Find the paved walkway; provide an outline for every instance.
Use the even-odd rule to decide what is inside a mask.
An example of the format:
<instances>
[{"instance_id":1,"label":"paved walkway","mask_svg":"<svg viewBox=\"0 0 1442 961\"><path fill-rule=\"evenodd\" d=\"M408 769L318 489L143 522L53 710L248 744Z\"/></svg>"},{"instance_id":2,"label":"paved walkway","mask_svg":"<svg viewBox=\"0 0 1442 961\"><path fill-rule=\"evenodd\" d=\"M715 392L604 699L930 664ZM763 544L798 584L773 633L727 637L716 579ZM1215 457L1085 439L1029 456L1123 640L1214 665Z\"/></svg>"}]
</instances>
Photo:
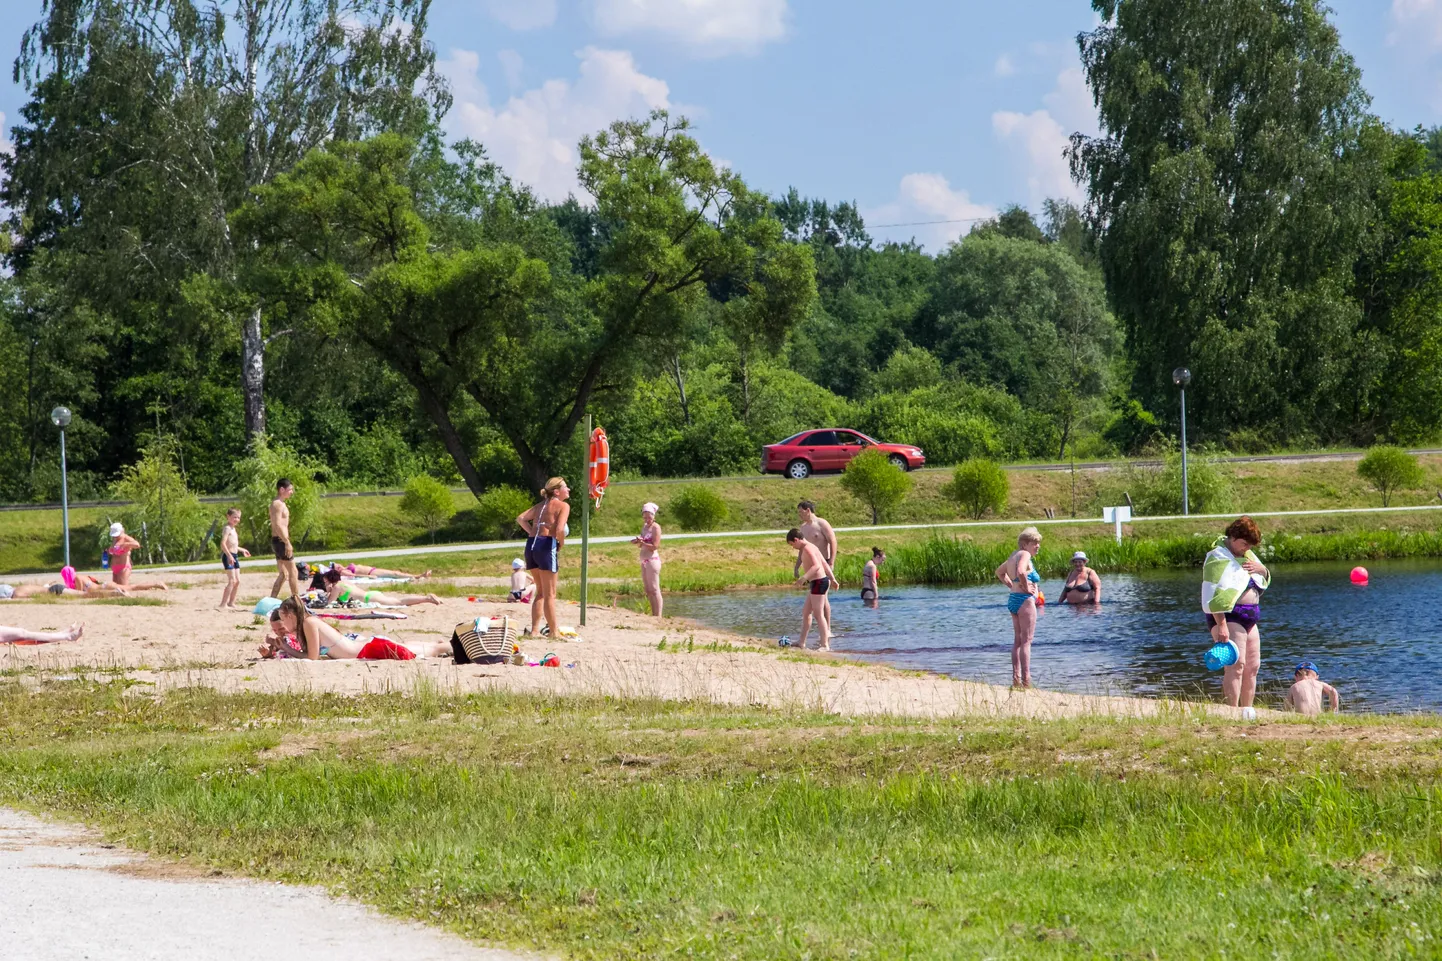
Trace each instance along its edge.
<instances>
[{"instance_id":1,"label":"paved walkway","mask_svg":"<svg viewBox=\"0 0 1442 961\"><path fill-rule=\"evenodd\" d=\"M355 903L335 899L316 889L217 877L101 844L83 829L51 824L23 813L0 808L0 887L7 901L0 915L0 956L7 961L175 961L523 961L525 954L477 947L451 935L383 917Z\"/></svg>"}]
</instances>

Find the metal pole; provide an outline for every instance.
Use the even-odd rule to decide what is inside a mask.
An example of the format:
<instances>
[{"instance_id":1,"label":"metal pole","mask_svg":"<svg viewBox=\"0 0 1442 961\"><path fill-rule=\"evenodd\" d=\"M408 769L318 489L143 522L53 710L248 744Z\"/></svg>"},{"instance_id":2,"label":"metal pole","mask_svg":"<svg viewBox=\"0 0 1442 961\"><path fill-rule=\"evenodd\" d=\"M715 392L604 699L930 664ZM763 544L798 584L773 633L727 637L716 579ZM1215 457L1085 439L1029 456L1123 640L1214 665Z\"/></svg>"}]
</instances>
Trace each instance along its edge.
<instances>
[{"instance_id":1,"label":"metal pole","mask_svg":"<svg viewBox=\"0 0 1442 961\"><path fill-rule=\"evenodd\" d=\"M1183 475L1182 480L1182 488L1183 498L1182 513L1186 517L1189 513L1188 478L1185 393L1185 386L1180 389L1181 397L1181 459Z\"/></svg>"},{"instance_id":2,"label":"metal pole","mask_svg":"<svg viewBox=\"0 0 1442 961\"><path fill-rule=\"evenodd\" d=\"M60 428L60 450L62 473L62 520L64 531L64 566L71 567L68 510L68 489L65 438L65 430Z\"/></svg>"},{"instance_id":3,"label":"metal pole","mask_svg":"<svg viewBox=\"0 0 1442 961\"><path fill-rule=\"evenodd\" d=\"M590 491L595 465L591 462L590 449L592 430L592 416L588 413L585 417L585 431L583 437L583 462L586 466L583 495L582 514L582 543L581 566L580 605L579 626L586 626L586 612L588 600L588 563L590 500Z\"/></svg>"}]
</instances>

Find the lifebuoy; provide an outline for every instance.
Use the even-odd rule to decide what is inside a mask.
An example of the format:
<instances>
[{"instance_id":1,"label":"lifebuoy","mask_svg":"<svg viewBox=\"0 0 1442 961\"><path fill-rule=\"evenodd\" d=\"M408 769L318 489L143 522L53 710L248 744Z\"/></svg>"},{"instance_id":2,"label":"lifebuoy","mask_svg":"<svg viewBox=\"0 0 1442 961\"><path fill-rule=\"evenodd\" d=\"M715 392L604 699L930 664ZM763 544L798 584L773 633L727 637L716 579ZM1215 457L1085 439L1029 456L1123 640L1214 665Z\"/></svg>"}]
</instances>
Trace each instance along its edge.
<instances>
[{"instance_id":1,"label":"lifebuoy","mask_svg":"<svg viewBox=\"0 0 1442 961\"><path fill-rule=\"evenodd\" d=\"M609 482L609 442L603 429L596 427L591 435L589 449L589 493L598 509Z\"/></svg>"}]
</instances>

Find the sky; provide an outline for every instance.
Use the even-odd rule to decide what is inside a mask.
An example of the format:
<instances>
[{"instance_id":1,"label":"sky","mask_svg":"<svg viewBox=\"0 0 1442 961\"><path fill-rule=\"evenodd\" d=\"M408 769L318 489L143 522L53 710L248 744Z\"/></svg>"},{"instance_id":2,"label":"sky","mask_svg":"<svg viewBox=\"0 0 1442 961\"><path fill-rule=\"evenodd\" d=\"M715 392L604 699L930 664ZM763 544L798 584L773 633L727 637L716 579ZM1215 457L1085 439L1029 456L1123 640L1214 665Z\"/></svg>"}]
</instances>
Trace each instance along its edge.
<instances>
[{"instance_id":1,"label":"sky","mask_svg":"<svg viewBox=\"0 0 1442 961\"><path fill-rule=\"evenodd\" d=\"M511 176L556 201L575 191L578 138L616 120L663 107L691 118L701 145L757 189L778 195L794 185L804 196L857 202L876 240L918 240L933 252L1010 203L1038 210L1046 196L1081 197L1060 153L1072 131L1096 133L1096 116L1079 67L1075 36L1098 23L1087 0L560 0L433 0L429 33L456 100L444 124L453 136L478 139ZM1333 18L1383 121L1405 128L1442 123L1442 0L1333 0ZM4 0L9 14L0 21L0 53L13 60L24 29L40 14L41 0ZM0 126L7 134L26 96L5 70L0 87Z\"/></svg>"}]
</instances>

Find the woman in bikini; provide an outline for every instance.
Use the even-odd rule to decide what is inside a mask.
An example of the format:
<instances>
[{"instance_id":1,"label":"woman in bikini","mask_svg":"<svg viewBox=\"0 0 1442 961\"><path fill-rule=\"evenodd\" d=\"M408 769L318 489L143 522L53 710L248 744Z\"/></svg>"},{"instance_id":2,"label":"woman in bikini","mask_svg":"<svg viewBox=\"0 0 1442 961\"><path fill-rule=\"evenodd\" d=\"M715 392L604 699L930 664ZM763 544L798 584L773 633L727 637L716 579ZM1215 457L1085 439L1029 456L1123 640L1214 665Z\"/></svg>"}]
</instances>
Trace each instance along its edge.
<instances>
[{"instance_id":1,"label":"woman in bikini","mask_svg":"<svg viewBox=\"0 0 1442 961\"><path fill-rule=\"evenodd\" d=\"M432 571L428 570L422 574L418 575L396 570L387 569L365 565L358 565L353 562L346 565L339 565L332 564L332 569L338 570L345 577L368 577L386 579L399 579L418 580L430 577Z\"/></svg>"},{"instance_id":2,"label":"woman in bikini","mask_svg":"<svg viewBox=\"0 0 1442 961\"><path fill-rule=\"evenodd\" d=\"M537 589L532 608L531 635L539 636L542 616L553 634L560 630L555 608L559 554L568 531L567 522L570 508L568 503L569 489L563 478L552 477L540 492L541 501L516 518L516 522L528 537L524 553L527 568L535 578Z\"/></svg>"},{"instance_id":3,"label":"woman in bikini","mask_svg":"<svg viewBox=\"0 0 1442 961\"><path fill-rule=\"evenodd\" d=\"M1101 590L1100 579L1096 572L1087 565L1088 559L1084 552L1078 550L1071 559L1071 569L1065 582L1060 597L1061 603L1073 605L1095 605L1101 602Z\"/></svg>"},{"instance_id":4,"label":"woman in bikini","mask_svg":"<svg viewBox=\"0 0 1442 961\"><path fill-rule=\"evenodd\" d=\"M997 579L1007 586L1010 591L1007 606L1013 619L1014 635L1012 654L1013 686L1030 688L1031 684L1030 656L1037 618L1036 596L1041 578L1035 567L1033 560L1041 545L1041 536L1037 528L1028 526L1021 531L1018 538L1018 548L996 572Z\"/></svg>"},{"instance_id":5,"label":"woman in bikini","mask_svg":"<svg viewBox=\"0 0 1442 961\"><path fill-rule=\"evenodd\" d=\"M648 502L642 506L642 518L643 522L640 534L630 542L639 546L639 556L644 590L649 601L652 614L661 618L663 610L663 597L660 584L661 560L658 549L662 538L662 530L654 519L659 508L656 504Z\"/></svg>"},{"instance_id":6,"label":"woman in bikini","mask_svg":"<svg viewBox=\"0 0 1442 961\"><path fill-rule=\"evenodd\" d=\"M1204 562L1203 607L1214 643L1221 644L1229 640L1235 645L1239 656L1236 662L1223 670L1223 690L1227 703L1235 707L1251 707L1255 696L1256 680L1260 665L1260 639L1258 627L1262 594L1270 587L1270 571L1259 560L1252 550L1261 542L1260 530L1252 518L1244 516L1232 522L1218 540Z\"/></svg>"},{"instance_id":7,"label":"woman in bikini","mask_svg":"<svg viewBox=\"0 0 1442 961\"><path fill-rule=\"evenodd\" d=\"M130 583L131 563L131 552L141 546L139 541L126 533L121 522L114 522L108 530L113 542L108 550L111 560L112 583L129 590L168 590L168 586L162 582Z\"/></svg>"},{"instance_id":8,"label":"woman in bikini","mask_svg":"<svg viewBox=\"0 0 1442 961\"><path fill-rule=\"evenodd\" d=\"M376 590L364 590L347 585L339 571L332 569L322 574L322 579L326 586L327 604L344 605L354 600L363 603L396 606L413 606L423 604L440 604L439 598L435 594L421 595L409 595L391 594Z\"/></svg>"},{"instance_id":9,"label":"woman in bikini","mask_svg":"<svg viewBox=\"0 0 1442 961\"><path fill-rule=\"evenodd\" d=\"M879 597L878 587L879 567L885 562L886 556L883 550L878 547L873 547L871 557L863 567L861 582L861 599L867 607L878 607Z\"/></svg>"},{"instance_id":10,"label":"woman in bikini","mask_svg":"<svg viewBox=\"0 0 1442 961\"><path fill-rule=\"evenodd\" d=\"M317 615L303 616L304 649L319 649L320 656L332 659L401 660L450 656L453 652L449 641L419 642L402 642L391 638L341 632ZM278 607L274 620L283 633L295 636L302 619L300 598L289 597ZM305 654L290 647L288 642L273 638L260 650L263 657L304 658Z\"/></svg>"}]
</instances>

